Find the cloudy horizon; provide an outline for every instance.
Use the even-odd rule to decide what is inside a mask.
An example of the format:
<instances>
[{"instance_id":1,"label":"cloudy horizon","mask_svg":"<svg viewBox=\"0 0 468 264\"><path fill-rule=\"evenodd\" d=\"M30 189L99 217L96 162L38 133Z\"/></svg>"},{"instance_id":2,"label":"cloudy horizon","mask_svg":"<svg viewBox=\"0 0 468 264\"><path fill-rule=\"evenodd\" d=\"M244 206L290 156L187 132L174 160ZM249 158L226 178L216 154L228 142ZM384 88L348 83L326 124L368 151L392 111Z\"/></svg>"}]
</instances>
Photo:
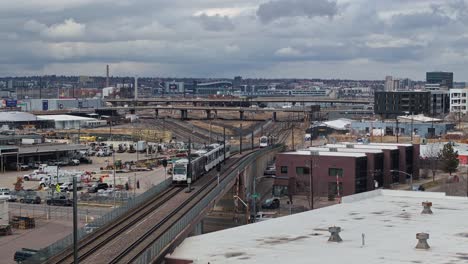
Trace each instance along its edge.
<instances>
[{"instance_id":1,"label":"cloudy horizon","mask_svg":"<svg viewBox=\"0 0 468 264\"><path fill-rule=\"evenodd\" d=\"M231 78L238 75L248 78L325 78L383 80L387 75L424 81L426 71L453 71L455 80L465 81L465 65L468 60L468 2L463 0L422 0L414 1L392 0L249 0L200 0L196 1L168 0L21 0L0 2L1 25L0 30L0 76L19 76L52 74L63 75L104 75L106 63L111 66L111 75L124 76L221 77Z\"/></svg>"}]
</instances>

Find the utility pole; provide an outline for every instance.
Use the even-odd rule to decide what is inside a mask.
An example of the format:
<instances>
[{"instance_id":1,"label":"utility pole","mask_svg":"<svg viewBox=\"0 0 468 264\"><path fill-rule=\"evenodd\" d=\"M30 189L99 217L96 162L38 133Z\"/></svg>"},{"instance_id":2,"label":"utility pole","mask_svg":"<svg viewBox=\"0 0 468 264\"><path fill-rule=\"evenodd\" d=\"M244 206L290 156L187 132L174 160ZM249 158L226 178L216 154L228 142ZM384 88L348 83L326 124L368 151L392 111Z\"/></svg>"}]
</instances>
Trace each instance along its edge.
<instances>
[{"instance_id":1,"label":"utility pole","mask_svg":"<svg viewBox=\"0 0 468 264\"><path fill-rule=\"evenodd\" d=\"M399 142L399 125L398 116L396 119L396 140L398 144Z\"/></svg>"},{"instance_id":2,"label":"utility pole","mask_svg":"<svg viewBox=\"0 0 468 264\"><path fill-rule=\"evenodd\" d=\"M211 146L212 140L212 122L210 118L209 134L209 143Z\"/></svg>"},{"instance_id":3,"label":"utility pole","mask_svg":"<svg viewBox=\"0 0 468 264\"><path fill-rule=\"evenodd\" d=\"M240 125L240 154L242 154L242 135L243 137L242 133L243 135L242 130L242 122Z\"/></svg>"},{"instance_id":4,"label":"utility pole","mask_svg":"<svg viewBox=\"0 0 468 264\"><path fill-rule=\"evenodd\" d=\"M411 112L411 143L413 143L413 135L414 131L413 126L413 122L414 112Z\"/></svg>"},{"instance_id":5,"label":"utility pole","mask_svg":"<svg viewBox=\"0 0 468 264\"><path fill-rule=\"evenodd\" d=\"M310 206L312 211L314 208L314 202L313 195L314 195L313 188L314 190L313 181L313 177L312 173L313 167L313 156L311 156L310 164L309 177L309 188Z\"/></svg>"},{"instance_id":6,"label":"utility pole","mask_svg":"<svg viewBox=\"0 0 468 264\"><path fill-rule=\"evenodd\" d=\"M226 159L226 131L224 126L223 128L223 147L224 157L223 162L225 165Z\"/></svg>"},{"instance_id":7,"label":"utility pole","mask_svg":"<svg viewBox=\"0 0 468 264\"><path fill-rule=\"evenodd\" d=\"M254 147L254 131L252 131L251 134L251 148L253 151Z\"/></svg>"},{"instance_id":8,"label":"utility pole","mask_svg":"<svg viewBox=\"0 0 468 264\"><path fill-rule=\"evenodd\" d=\"M73 253L74 264L78 264L78 215L77 194L77 183L76 176L73 176L73 247L74 255Z\"/></svg>"},{"instance_id":9,"label":"utility pole","mask_svg":"<svg viewBox=\"0 0 468 264\"><path fill-rule=\"evenodd\" d=\"M116 174L115 157L115 152L114 149L112 153L113 167L113 190L114 206L115 209L116 205L116 196L115 198L116 191L115 193L116 187Z\"/></svg>"},{"instance_id":10,"label":"utility pole","mask_svg":"<svg viewBox=\"0 0 468 264\"><path fill-rule=\"evenodd\" d=\"M291 124L291 128L292 132L291 134L292 138L292 149L294 152L295 148L294 135L294 124Z\"/></svg>"},{"instance_id":11,"label":"utility pole","mask_svg":"<svg viewBox=\"0 0 468 264\"><path fill-rule=\"evenodd\" d=\"M191 152L191 137L189 137L188 148L188 157L187 172L187 176L188 190L185 192L190 193L192 189L191 185L192 179L192 175Z\"/></svg>"}]
</instances>

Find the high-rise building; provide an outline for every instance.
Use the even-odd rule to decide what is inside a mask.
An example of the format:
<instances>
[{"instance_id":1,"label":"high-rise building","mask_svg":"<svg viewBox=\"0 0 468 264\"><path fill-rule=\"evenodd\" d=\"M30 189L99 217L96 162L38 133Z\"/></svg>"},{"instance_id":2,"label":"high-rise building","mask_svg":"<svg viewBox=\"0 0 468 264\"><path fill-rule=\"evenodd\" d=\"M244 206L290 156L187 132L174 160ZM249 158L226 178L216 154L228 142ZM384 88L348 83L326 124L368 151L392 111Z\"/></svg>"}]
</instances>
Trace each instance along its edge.
<instances>
[{"instance_id":1,"label":"high-rise building","mask_svg":"<svg viewBox=\"0 0 468 264\"><path fill-rule=\"evenodd\" d=\"M374 110L375 114L381 115L385 118L393 118L397 116L411 113L418 114L431 115L431 91L395 91L393 92L375 92L374 99Z\"/></svg>"},{"instance_id":2,"label":"high-rise building","mask_svg":"<svg viewBox=\"0 0 468 264\"><path fill-rule=\"evenodd\" d=\"M238 76L234 77L234 80L232 86L237 89L240 88L240 87L242 83L242 78L241 76Z\"/></svg>"},{"instance_id":3,"label":"high-rise building","mask_svg":"<svg viewBox=\"0 0 468 264\"><path fill-rule=\"evenodd\" d=\"M453 88L453 72L427 72L426 75L426 82L430 84L440 84L441 87Z\"/></svg>"},{"instance_id":4,"label":"high-rise building","mask_svg":"<svg viewBox=\"0 0 468 264\"><path fill-rule=\"evenodd\" d=\"M391 76L386 76L385 81L385 91L394 91L394 84L393 77Z\"/></svg>"}]
</instances>

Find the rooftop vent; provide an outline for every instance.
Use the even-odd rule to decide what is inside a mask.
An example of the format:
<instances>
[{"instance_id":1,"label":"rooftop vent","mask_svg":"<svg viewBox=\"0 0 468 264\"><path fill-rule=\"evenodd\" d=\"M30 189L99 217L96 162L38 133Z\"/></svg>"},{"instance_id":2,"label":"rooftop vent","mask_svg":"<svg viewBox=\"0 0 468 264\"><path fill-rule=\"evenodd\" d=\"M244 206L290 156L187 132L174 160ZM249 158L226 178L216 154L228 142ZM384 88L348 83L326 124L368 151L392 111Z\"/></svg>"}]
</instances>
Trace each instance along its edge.
<instances>
[{"instance_id":1,"label":"rooftop vent","mask_svg":"<svg viewBox=\"0 0 468 264\"><path fill-rule=\"evenodd\" d=\"M431 211L432 202L431 202L425 201L427 202L422 202L423 210L421 213L422 214L433 214L432 209Z\"/></svg>"},{"instance_id":2,"label":"rooftop vent","mask_svg":"<svg viewBox=\"0 0 468 264\"><path fill-rule=\"evenodd\" d=\"M336 148L332 147L334 148L329 148L329 151L332 152L338 152L338 148Z\"/></svg>"},{"instance_id":3,"label":"rooftop vent","mask_svg":"<svg viewBox=\"0 0 468 264\"><path fill-rule=\"evenodd\" d=\"M427 242L427 241L429 238L429 234L425 233L418 233L417 232L416 237L418 240L418 244L416 245L416 249L429 249L430 247Z\"/></svg>"},{"instance_id":4,"label":"rooftop vent","mask_svg":"<svg viewBox=\"0 0 468 264\"><path fill-rule=\"evenodd\" d=\"M354 144L346 144L346 148L354 148Z\"/></svg>"},{"instance_id":5,"label":"rooftop vent","mask_svg":"<svg viewBox=\"0 0 468 264\"><path fill-rule=\"evenodd\" d=\"M328 241L331 242L342 242L342 240L339 234L341 231L341 227L332 226L334 227L329 227L329 229L328 229L331 234Z\"/></svg>"}]
</instances>

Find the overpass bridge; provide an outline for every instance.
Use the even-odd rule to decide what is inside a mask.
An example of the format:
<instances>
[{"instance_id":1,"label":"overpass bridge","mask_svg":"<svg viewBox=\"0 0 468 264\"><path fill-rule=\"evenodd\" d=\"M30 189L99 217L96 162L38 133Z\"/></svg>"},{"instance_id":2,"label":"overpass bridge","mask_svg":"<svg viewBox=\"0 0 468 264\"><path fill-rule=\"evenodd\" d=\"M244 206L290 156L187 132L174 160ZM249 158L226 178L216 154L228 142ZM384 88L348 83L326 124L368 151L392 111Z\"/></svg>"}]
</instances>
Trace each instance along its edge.
<instances>
[{"instance_id":1,"label":"overpass bridge","mask_svg":"<svg viewBox=\"0 0 468 264\"><path fill-rule=\"evenodd\" d=\"M216 172L212 171L194 183L192 192L186 192L187 188L183 187L172 186L170 179L155 187L92 223L97 229L88 235L85 228L79 230L78 258L80 263L158 263L180 243L183 239L191 234L197 234L202 232L201 222L203 218L224 195L233 200L233 195L239 196L242 200L247 201L251 198L252 183L255 175L261 175L269 162L273 159L275 154L281 150L283 146L278 145L267 148L251 150L234 156L226 161L219 175L219 179L215 176ZM69 236L39 251L30 262L32 263L73 263L72 236ZM249 210L239 203L236 207L238 211L244 211L247 219L250 215Z\"/></svg>"},{"instance_id":2,"label":"overpass bridge","mask_svg":"<svg viewBox=\"0 0 468 264\"><path fill-rule=\"evenodd\" d=\"M211 106L198 106L176 105L163 106L159 105L153 105L141 106L137 106L125 107L109 107L99 108L102 110L125 110L130 112L134 114L138 110L153 110L155 114L155 118L159 116L159 111L164 110L171 110L180 111L180 116L182 120L189 119L188 113L192 111L201 111L206 113L206 118L209 119L216 118L218 112L223 112L221 111L230 112L239 112L239 119L242 120L246 117L243 115L247 112L256 113L262 113L267 112L272 113L272 119L276 121L278 112L291 113L303 113L305 119L311 115L320 111L320 106L316 105L286 108L270 108L248 107L233 107Z\"/></svg>"},{"instance_id":3,"label":"overpass bridge","mask_svg":"<svg viewBox=\"0 0 468 264\"><path fill-rule=\"evenodd\" d=\"M307 103L328 104L332 105L337 104L347 105L362 104L373 104L373 100L365 99L341 99L318 97L294 97L291 96L287 97L267 97L245 98L202 98L165 97L151 98L139 98L136 100L132 98L110 99L105 99L106 102L114 106L135 105L164 104L171 104L190 103L196 105L240 105L249 106L253 104L264 103L289 103L294 104Z\"/></svg>"}]
</instances>

